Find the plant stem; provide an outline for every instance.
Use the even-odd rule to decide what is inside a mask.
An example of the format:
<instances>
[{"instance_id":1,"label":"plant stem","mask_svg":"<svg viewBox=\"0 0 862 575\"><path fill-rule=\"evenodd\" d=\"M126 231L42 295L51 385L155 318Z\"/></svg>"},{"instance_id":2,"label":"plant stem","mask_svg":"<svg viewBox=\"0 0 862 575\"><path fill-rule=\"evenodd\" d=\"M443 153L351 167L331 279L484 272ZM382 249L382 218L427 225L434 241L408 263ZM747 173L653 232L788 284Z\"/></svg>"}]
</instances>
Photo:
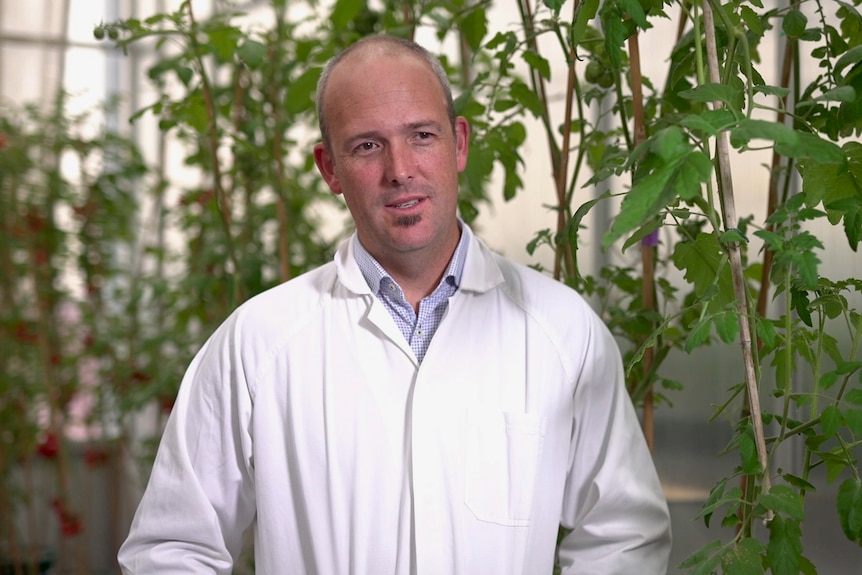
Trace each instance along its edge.
<instances>
[{"instance_id":1,"label":"plant stem","mask_svg":"<svg viewBox=\"0 0 862 575\"><path fill-rule=\"evenodd\" d=\"M569 46L569 51L566 56L567 66L567 80L565 109L562 127L562 141L560 159L555 183L558 202L557 215L557 240L555 244L555 255L554 278L560 279L562 272L562 265L564 261L568 276L574 274L574 260L570 243L561 238L568 224L568 188L567 184L572 126L572 114L576 80L575 63L576 65L575 46ZM576 0L573 4L573 12L572 19L575 19L579 2Z\"/></svg>"},{"instance_id":2,"label":"plant stem","mask_svg":"<svg viewBox=\"0 0 862 575\"><path fill-rule=\"evenodd\" d=\"M574 89L575 46L568 46L566 55L567 73L566 109L562 125L563 133L563 147L558 148L554 135L554 131L550 123L549 105L544 78L535 70L530 67L530 79L533 91L538 95L542 103L542 112L541 119L546 135L557 200L557 214L554 267L553 277L558 280L562 277L563 265L564 260L571 274L574 267L574 259L568 242L559 240L568 222L567 213L567 178L568 146L571 130L571 114ZM529 0L518 0L519 13L525 33L525 42L531 50L538 54L540 53L533 24L533 15ZM573 22L581 1L575 0L573 4Z\"/></svg>"},{"instance_id":3,"label":"plant stem","mask_svg":"<svg viewBox=\"0 0 862 575\"><path fill-rule=\"evenodd\" d=\"M776 387L780 385L783 389L783 409L779 435L771 450L773 455L778 448L783 442L786 436L788 419L790 408L792 385L793 346L792 341L792 327L793 319L792 315L791 282L792 279L790 273L785 273L784 287L785 293L784 327L785 335L785 345L783 351L783 358L784 364L783 377L784 381L780 382L776 382Z\"/></svg>"},{"instance_id":4,"label":"plant stem","mask_svg":"<svg viewBox=\"0 0 862 575\"><path fill-rule=\"evenodd\" d=\"M770 491L769 465L765 441L757 378L753 359L747 295L739 245L735 242L730 242L727 247L730 260L733 286L737 304L738 318L740 329L740 343L742 350L751 421L754 432L755 444L762 475L761 479L764 493ZM727 131L723 132L716 137L716 152L718 160L718 179L720 196L723 201L723 220L725 229L735 228L737 224ZM720 82L713 12L710 0L703 4L703 15L706 43L708 70L711 82ZM716 108L722 106L721 102L714 102Z\"/></svg>"},{"instance_id":5,"label":"plant stem","mask_svg":"<svg viewBox=\"0 0 862 575\"><path fill-rule=\"evenodd\" d=\"M278 222L278 249L280 278L283 283L291 278L290 263L290 243L289 234L290 218L287 202L286 178L284 169L283 130L281 113L282 107L279 87L286 84L279 71L281 67L278 57L279 51L278 47L283 44L283 35L285 12L282 5L274 5L275 13L275 40L268 45L269 64L273 75L271 79L268 94L274 117L274 124L272 144L275 170L276 190L276 210Z\"/></svg>"},{"instance_id":6,"label":"plant stem","mask_svg":"<svg viewBox=\"0 0 862 575\"><path fill-rule=\"evenodd\" d=\"M646 141L645 115L643 101L643 81L640 63L639 35L637 31L628 38L630 69L630 82L632 94L632 113L634 124L634 143L635 149ZM641 286L642 306L648 313L656 309L655 292L655 247L646 237L641 243L641 261L642 277ZM646 441L651 452L654 448L654 400L651 382L646 388L643 399L642 412L642 427ZM643 353L641 377L648 379L652 373L655 354L654 346L649 346ZM650 321L650 331L654 330L654 322Z\"/></svg>"},{"instance_id":7,"label":"plant stem","mask_svg":"<svg viewBox=\"0 0 862 575\"><path fill-rule=\"evenodd\" d=\"M229 305L231 309L243 301L241 274L231 231L231 212L229 200L223 187L221 168L218 155L219 141L217 117L210 84L197 38L198 27L195 19L191 1L187 1L186 5L191 25L188 37L201 80L201 88L209 123L208 135L213 174L213 185L216 193L218 209L224 230L227 256L232 268L230 272L233 279L233 288Z\"/></svg>"}]
</instances>

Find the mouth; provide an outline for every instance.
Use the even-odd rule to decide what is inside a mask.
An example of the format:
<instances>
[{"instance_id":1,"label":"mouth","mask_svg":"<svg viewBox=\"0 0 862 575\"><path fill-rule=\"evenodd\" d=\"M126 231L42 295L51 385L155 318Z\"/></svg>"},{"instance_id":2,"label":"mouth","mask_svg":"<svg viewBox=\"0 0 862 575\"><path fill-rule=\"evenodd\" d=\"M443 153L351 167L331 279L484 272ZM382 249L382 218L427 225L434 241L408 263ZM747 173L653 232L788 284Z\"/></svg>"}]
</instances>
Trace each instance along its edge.
<instances>
[{"instance_id":1,"label":"mouth","mask_svg":"<svg viewBox=\"0 0 862 575\"><path fill-rule=\"evenodd\" d=\"M398 209L409 209L419 204L424 200L421 198L414 198L406 201L389 204L388 203L387 207Z\"/></svg>"}]
</instances>

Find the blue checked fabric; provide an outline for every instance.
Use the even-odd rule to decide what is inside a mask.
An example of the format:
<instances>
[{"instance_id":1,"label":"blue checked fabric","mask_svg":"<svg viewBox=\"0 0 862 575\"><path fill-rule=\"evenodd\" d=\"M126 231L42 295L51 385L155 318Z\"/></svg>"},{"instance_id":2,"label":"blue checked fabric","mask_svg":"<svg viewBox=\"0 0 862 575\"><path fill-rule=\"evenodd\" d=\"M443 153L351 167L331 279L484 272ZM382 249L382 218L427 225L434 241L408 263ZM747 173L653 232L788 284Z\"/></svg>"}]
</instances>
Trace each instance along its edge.
<instances>
[{"instance_id":1,"label":"blue checked fabric","mask_svg":"<svg viewBox=\"0 0 862 575\"><path fill-rule=\"evenodd\" d=\"M372 291L384 305L409 344L420 364L430 344L431 339L439 326L448 307L448 300L456 291L460 283L466 257L468 234L462 226L461 238L443 277L434 291L420 301L418 315L406 300L401 288L368 251L361 244L357 238L355 246L355 259L365 279Z\"/></svg>"}]
</instances>

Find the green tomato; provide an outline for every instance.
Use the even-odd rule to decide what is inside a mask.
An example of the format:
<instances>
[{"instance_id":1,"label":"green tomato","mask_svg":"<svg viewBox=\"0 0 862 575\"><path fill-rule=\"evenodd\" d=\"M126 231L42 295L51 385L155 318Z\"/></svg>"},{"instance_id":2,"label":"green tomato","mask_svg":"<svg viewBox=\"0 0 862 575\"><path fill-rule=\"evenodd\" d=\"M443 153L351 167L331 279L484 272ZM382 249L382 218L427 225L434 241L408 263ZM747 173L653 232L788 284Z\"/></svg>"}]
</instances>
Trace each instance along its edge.
<instances>
[{"instance_id":1,"label":"green tomato","mask_svg":"<svg viewBox=\"0 0 862 575\"><path fill-rule=\"evenodd\" d=\"M596 60L591 60L587 65L585 71L585 78L587 82L593 83L597 83L599 79L606 70L602 64Z\"/></svg>"},{"instance_id":2,"label":"green tomato","mask_svg":"<svg viewBox=\"0 0 862 575\"><path fill-rule=\"evenodd\" d=\"M597 85L603 88L609 88L613 86L615 82L614 76L609 68L604 68L602 72L596 81Z\"/></svg>"},{"instance_id":3,"label":"green tomato","mask_svg":"<svg viewBox=\"0 0 862 575\"><path fill-rule=\"evenodd\" d=\"M98 26L94 29L93 34L96 40L103 40L105 37L105 30L102 26Z\"/></svg>"},{"instance_id":4,"label":"green tomato","mask_svg":"<svg viewBox=\"0 0 862 575\"><path fill-rule=\"evenodd\" d=\"M108 35L111 40L117 40L119 36L119 31L115 28L110 28L108 31Z\"/></svg>"}]
</instances>

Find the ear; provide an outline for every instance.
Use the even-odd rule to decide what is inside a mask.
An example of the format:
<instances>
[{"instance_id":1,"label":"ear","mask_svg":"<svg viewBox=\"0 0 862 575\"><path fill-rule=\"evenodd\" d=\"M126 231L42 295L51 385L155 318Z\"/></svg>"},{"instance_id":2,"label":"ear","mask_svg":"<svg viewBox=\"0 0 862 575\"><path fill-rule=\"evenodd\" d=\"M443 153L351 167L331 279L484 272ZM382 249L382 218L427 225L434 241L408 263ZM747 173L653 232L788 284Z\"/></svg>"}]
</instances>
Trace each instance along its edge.
<instances>
[{"instance_id":1,"label":"ear","mask_svg":"<svg viewBox=\"0 0 862 575\"><path fill-rule=\"evenodd\" d=\"M458 171L460 172L466 169L469 145L470 127L468 121L463 116L458 116L455 121L456 153L456 159Z\"/></svg>"},{"instance_id":2,"label":"ear","mask_svg":"<svg viewBox=\"0 0 862 575\"><path fill-rule=\"evenodd\" d=\"M338 179L334 171L334 163L331 154L323 143L317 143L313 150L315 162L318 169L324 180L334 194L341 194L342 190Z\"/></svg>"}]
</instances>

